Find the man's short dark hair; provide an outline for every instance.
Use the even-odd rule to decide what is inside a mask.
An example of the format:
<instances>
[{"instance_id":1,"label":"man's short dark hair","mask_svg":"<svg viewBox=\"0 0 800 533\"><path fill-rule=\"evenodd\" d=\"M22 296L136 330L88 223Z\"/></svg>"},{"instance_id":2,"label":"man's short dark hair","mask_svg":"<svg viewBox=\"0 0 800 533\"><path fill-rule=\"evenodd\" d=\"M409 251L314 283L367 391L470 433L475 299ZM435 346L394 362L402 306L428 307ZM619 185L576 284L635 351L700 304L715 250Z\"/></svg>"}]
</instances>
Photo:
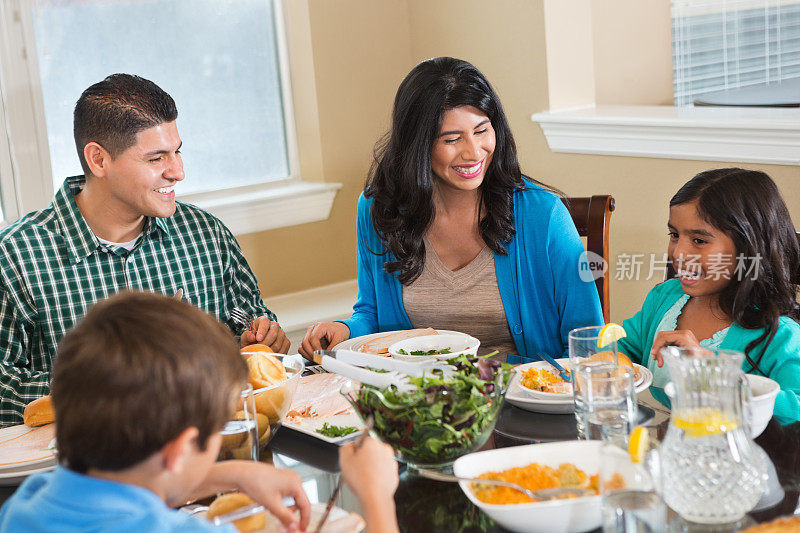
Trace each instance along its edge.
<instances>
[{"instance_id":1,"label":"man's short dark hair","mask_svg":"<svg viewBox=\"0 0 800 533\"><path fill-rule=\"evenodd\" d=\"M84 473L91 469L117 471L135 465L155 453L189 427L198 427L198 446L204 450L210 436L220 430L233 413L236 394L246 384L247 368L230 331L213 317L187 303L156 294L140 292L123 292L93 306L75 328L65 335L60 344L54 368L51 392L57 420L56 431L60 462L73 470Z\"/></svg>"},{"instance_id":2,"label":"man's short dark hair","mask_svg":"<svg viewBox=\"0 0 800 533\"><path fill-rule=\"evenodd\" d=\"M86 89L77 101L74 111L74 135L76 146L84 173L88 176L90 172L83 152L86 145L91 142L97 142L114 158L135 144L137 133L145 129L176 120L178 113L173 98L153 82L135 75L125 74L113 74Z\"/></svg>"}]
</instances>

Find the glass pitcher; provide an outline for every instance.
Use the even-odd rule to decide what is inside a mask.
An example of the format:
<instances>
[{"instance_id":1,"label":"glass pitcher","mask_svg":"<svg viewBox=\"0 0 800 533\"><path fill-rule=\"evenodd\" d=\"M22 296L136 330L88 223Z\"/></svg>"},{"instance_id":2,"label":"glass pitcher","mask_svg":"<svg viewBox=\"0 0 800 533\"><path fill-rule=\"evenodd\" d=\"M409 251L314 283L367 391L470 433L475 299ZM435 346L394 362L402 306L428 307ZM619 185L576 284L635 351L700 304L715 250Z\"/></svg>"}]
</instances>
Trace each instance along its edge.
<instances>
[{"instance_id":1,"label":"glass pitcher","mask_svg":"<svg viewBox=\"0 0 800 533\"><path fill-rule=\"evenodd\" d=\"M663 495L665 502L685 520L707 524L723 524L737 521L755 506L766 487L768 457L763 450L752 441L744 414L745 398L750 392L741 367L744 356L740 351L669 347L662 350L671 378L672 413L669 426L660 450L663 469Z\"/></svg>"}]
</instances>

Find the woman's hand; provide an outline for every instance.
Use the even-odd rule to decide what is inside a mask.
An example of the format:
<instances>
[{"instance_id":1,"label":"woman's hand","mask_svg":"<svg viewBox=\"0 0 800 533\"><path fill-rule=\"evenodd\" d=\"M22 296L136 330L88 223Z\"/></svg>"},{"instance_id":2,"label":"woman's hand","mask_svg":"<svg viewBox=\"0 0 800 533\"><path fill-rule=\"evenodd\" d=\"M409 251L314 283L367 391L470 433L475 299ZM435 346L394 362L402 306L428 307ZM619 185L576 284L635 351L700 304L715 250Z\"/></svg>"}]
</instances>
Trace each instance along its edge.
<instances>
[{"instance_id":1,"label":"woman's hand","mask_svg":"<svg viewBox=\"0 0 800 533\"><path fill-rule=\"evenodd\" d=\"M252 329L248 328L242 335L240 339L240 346L242 347L256 343L260 343L270 347L276 353L283 354L287 354L290 347L290 342L277 321L272 321L266 316L256 318L253 322Z\"/></svg>"},{"instance_id":2,"label":"woman's hand","mask_svg":"<svg viewBox=\"0 0 800 533\"><path fill-rule=\"evenodd\" d=\"M317 350L330 348L350 338L350 331L348 326L340 322L319 322L308 328L300 347L299 352L307 359L313 361L313 352Z\"/></svg>"},{"instance_id":3,"label":"woman's hand","mask_svg":"<svg viewBox=\"0 0 800 533\"><path fill-rule=\"evenodd\" d=\"M678 330L674 331L665 331L659 332L654 341L651 351L651 356L656 360L658 368L664 365L663 357L660 352L663 347L669 346L673 346L697 348L701 348L700 344L693 333L689 330Z\"/></svg>"}]
</instances>

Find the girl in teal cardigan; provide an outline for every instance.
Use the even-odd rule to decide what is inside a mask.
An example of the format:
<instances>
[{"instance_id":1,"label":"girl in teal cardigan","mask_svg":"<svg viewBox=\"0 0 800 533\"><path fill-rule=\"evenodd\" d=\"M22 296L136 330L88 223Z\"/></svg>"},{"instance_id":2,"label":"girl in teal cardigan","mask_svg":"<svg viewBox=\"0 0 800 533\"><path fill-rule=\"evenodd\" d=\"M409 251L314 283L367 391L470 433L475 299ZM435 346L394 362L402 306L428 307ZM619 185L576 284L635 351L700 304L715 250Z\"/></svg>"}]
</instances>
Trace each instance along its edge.
<instances>
[{"instance_id":1,"label":"girl in teal cardigan","mask_svg":"<svg viewBox=\"0 0 800 533\"><path fill-rule=\"evenodd\" d=\"M782 387L775 401L774 416L782 425L800 420L800 329L796 297L800 272L800 247L787 209L774 182L762 172L734 168L713 170L699 174L682 187L670 201L668 256L678 276L655 287L647 296L641 311L622 323L628 336L619 341L619 350L635 361L648 367L654 373L653 396L665 403L663 388L669 377L660 352L662 347L671 345L739 350L745 352L744 371L769 377Z\"/></svg>"}]
</instances>

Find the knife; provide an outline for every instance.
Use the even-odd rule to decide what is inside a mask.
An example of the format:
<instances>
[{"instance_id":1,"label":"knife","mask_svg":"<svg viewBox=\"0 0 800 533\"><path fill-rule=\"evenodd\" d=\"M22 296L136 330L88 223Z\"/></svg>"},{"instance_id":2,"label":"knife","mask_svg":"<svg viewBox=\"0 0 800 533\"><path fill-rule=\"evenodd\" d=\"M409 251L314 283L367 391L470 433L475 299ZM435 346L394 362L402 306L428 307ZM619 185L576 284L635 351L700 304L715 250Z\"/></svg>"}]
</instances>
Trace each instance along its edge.
<instances>
[{"instance_id":1,"label":"knife","mask_svg":"<svg viewBox=\"0 0 800 533\"><path fill-rule=\"evenodd\" d=\"M550 364L555 367L561 377L565 382L571 382L571 377L569 373L553 358L547 354L543 353L539 353L538 355L544 360Z\"/></svg>"}]
</instances>

